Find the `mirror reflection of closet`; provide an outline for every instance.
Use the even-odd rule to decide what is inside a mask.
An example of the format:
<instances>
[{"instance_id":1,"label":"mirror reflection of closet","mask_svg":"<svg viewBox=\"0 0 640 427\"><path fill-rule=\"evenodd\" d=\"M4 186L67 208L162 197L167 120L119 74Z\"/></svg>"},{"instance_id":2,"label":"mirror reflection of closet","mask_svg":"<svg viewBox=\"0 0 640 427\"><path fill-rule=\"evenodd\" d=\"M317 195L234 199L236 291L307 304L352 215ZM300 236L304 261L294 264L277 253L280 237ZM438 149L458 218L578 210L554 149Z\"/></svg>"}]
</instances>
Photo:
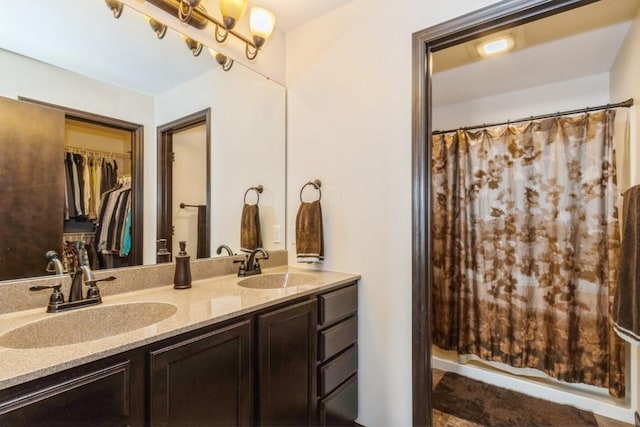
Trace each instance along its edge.
<instances>
[{"instance_id":1,"label":"mirror reflection of closet","mask_svg":"<svg viewBox=\"0 0 640 427\"><path fill-rule=\"evenodd\" d=\"M44 247L32 247L32 254L22 256L36 259L35 263L42 263L43 274L48 263L45 254L50 250L54 250L62 262L65 273L72 273L81 265L88 265L93 269L117 268L142 264L142 194L143 126L135 123L26 98L20 97L18 103L31 104L35 108L42 106L46 110L56 110L62 113L63 128L62 147L58 155L60 168L56 170L64 182L58 196L62 201L63 215L50 215L47 228L56 234L56 244L48 244ZM30 275L19 272L15 277L26 277ZM10 108L17 108L15 100Z\"/></svg>"},{"instance_id":2,"label":"mirror reflection of closet","mask_svg":"<svg viewBox=\"0 0 640 427\"><path fill-rule=\"evenodd\" d=\"M131 195L131 152L132 140L130 132L92 122L80 121L68 118L65 122L65 139L64 143L66 188L65 195L65 217L63 231L62 261L66 272L71 272L81 265L88 265L93 269L114 268L128 266L132 240L131 239L132 204Z\"/></svg>"}]
</instances>

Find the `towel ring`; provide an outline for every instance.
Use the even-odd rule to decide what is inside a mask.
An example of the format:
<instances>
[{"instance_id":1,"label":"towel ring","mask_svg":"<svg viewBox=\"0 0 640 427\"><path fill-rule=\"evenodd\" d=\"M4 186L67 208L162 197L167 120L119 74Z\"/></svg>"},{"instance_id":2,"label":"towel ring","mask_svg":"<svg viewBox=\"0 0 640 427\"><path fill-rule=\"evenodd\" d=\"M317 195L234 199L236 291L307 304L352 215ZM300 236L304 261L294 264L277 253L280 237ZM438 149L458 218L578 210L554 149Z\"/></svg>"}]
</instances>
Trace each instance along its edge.
<instances>
[{"instance_id":1,"label":"towel ring","mask_svg":"<svg viewBox=\"0 0 640 427\"><path fill-rule=\"evenodd\" d=\"M315 181L310 181L304 184L301 189L300 192L300 202L304 202L302 198L303 193L304 189L308 186L313 186L318 192L319 193L317 201L321 201L321 181L318 179L313 180Z\"/></svg>"},{"instance_id":2,"label":"towel ring","mask_svg":"<svg viewBox=\"0 0 640 427\"><path fill-rule=\"evenodd\" d=\"M264 192L263 191L263 186L261 185L259 185L255 187L251 187L246 190L244 194L244 198L243 199L245 204L247 204L247 202L246 198L248 193L253 190L257 193L256 194L257 199L255 204L257 205L259 202L260 193Z\"/></svg>"}]
</instances>

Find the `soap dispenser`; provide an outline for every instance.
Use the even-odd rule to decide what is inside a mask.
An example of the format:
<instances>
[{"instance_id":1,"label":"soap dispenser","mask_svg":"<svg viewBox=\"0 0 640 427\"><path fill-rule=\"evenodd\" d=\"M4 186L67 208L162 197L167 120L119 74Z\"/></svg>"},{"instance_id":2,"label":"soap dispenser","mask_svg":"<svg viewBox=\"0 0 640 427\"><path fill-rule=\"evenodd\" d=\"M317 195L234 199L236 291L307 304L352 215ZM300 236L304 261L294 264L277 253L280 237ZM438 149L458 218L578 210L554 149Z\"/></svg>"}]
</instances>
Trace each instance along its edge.
<instances>
[{"instance_id":1,"label":"soap dispenser","mask_svg":"<svg viewBox=\"0 0 640 427\"><path fill-rule=\"evenodd\" d=\"M166 247L167 243L167 239L158 239L156 242L157 246L156 263L166 263L171 262L171 254Z\"/></svg>"},{"instance_id":2,"label":"soap dispenser","mask_svg":"<svg viewBox=\"0 0 640 427\"><path fill-rule=\"evenodd\" d=\"M180 252L175 256L176 261L176 265L174 279L174 289L186 289L191 287L190 257L186 252L186 241L180 241L179 244L180 248Z\"/></svg>"}]
</instances>

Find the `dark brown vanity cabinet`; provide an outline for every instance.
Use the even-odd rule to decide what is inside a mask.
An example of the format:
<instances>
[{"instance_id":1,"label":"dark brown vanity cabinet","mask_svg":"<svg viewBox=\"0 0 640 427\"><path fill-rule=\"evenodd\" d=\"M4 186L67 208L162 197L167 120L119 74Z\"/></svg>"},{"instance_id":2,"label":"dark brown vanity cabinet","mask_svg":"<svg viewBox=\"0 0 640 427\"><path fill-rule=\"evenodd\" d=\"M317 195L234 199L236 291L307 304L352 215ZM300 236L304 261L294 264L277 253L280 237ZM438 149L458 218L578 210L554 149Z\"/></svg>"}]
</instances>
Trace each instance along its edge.
<instances>
[{"instance_id":1,"label":"dark brown vanity cabinet","mask_svg":"<svg viewBox=\"0 0 640 427\"><path fill-rule=\"evenodd\" d=\"M357 336L357 287L355 283L349 286L318 296L319 306L319 319L317 367L318 371L318 421L320 426L330 426L353 425L358 413L357 373L358 363Z\"/></svg>"},{"instance_id":2,"label":"dark brown vanity cabinet","mask_svg":"<svg viewBox=\"0 0 640 427\"><path fill-rule=\"evenodd\" d=\"M261 426L301 426L315 424L316 402L315 390L316 386L315 362L317 323L317 301L313 299L267 313L258 316L258 361L259 417Z\"/></svg>"},{"instance_id":3,"label":"dark brown vanity cabinet","mask_svg":"<svg viewBox=\"0 0 640 427\"><path fill-rule=\"evenodd\" d=\"M154 350L149 353L150 385L150 425L158 426L247 426L252 424L252 391L253 387L251 370L252 338L251 320L245 320L226 327Z\"/></svg>"},{"instance_id":4,"label":"dark brown vanity cabinet","mask_svg":"<svg viewBox=\"0 0 640 427\"><path fill-rule=\"evenodd\" d=\"M290 302L186 333L0 391L0 426L17 426L255 426L352 425L357 415L357 289L355 283L326 293L308 295Z\"/></svg>"}]
</instances>

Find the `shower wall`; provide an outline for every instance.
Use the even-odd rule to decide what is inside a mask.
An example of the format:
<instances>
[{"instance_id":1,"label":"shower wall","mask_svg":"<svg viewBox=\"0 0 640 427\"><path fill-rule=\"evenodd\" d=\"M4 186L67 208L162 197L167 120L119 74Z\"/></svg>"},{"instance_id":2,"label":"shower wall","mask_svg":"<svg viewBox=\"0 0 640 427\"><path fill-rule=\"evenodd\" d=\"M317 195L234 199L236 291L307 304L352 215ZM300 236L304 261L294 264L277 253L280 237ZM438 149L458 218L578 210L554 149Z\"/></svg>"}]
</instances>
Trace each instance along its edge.
<instances>
[{"instance_id":1,"label":"shower wall","mask_svg":"<svg viewBox=\"0 0 640 427\"><path fill-rule=\"evenodd\" d=\"M610 91L612 99L626 98L633 97L636 105L629 110L630 131L629 158L630 158L628 175L624 177L629 185L640 184L640 169L636 166L640 164L640 132L638 132L640 120L640 72L640 18L640 8L637 12L623 44L618 53L611 70ZM630 346L630 354L628 368L630 373L627 390L631 400L631 405L635 411L640 411L640 349L636 346Z\"/></svg>"},{"instance_id":2,"label":"shower wall","mask_svg":"<svg viewBox=\"0 0 640 427\"><path fill-rule=\"evenodd\" d=\"M603 73L526 89L462 102L463 103L438 106L434 105L433 112L433 130L446 130L460 127L486 124L528 117L534 115L545 114L610 103L610 72ZM438 76L436 73L433 85L436 91L438 86Z\"/></svg>"}]
</instances>

